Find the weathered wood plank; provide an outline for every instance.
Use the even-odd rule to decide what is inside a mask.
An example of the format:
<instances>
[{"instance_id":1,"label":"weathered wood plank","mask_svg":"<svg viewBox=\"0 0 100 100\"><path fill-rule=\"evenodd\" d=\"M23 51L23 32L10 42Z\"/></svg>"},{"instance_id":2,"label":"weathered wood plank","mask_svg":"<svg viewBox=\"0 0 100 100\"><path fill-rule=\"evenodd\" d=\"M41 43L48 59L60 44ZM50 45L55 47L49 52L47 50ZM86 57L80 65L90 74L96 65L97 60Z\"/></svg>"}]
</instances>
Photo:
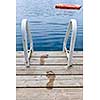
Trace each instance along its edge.
<instances>
[{"instance_id":1,"label":"weathered wood plank","mask_svg":"<svg viewBox=\"0 0 100 100\"><path fill-rule=\"evenodd\" d=\"M76 86L74 87L79 86L83 86L82 77L82 75L65 75L61 76L63 75L48 74L46 75L42 75L28 76L16 76L16 86L19 87L73 87Z\"/></svg>"},{"instance_id":2,"label":"weathered wood plank","mask_svg":"<svg viewBox=\"0 0 100 100\"><path fill-rule=\"evenodd\" d=\"M22 74L20 75L30 75L43 74L45 75L47 71L52 71L56 74L62 74L63 76L63 74L67 75L72 74L70 75L74 74L72 75L77 74L83 74L83 65L73 65L73 66L68 68L65 66L31 66L28 68L27 68L24 66L16 66L16 74L18 75Z\"/></svg>"},{"instance_id":3,"label":"weathered wood plank","mask_svg":"<svg viewBox=\"0 0 100 100\"><path fill-rule=\"evenodd\" d=\"M83 92L82 88L54 88L51 90L49 90L45 88L17 88L16 91L16 100L83 100Z\"/></svg>"},{"instance_id":4,"label":"weathered wood plank","mask_svg":"<svg viewBox=\"0 0 100 100\"><path fill-rule=\"evenodd\" d=\"M59 57L60 56L61 57L66 56L65 52L61 51L34 51L32 54L32 56L36 57L40 56L39 57L43 55L48 54L48 58L49 57L52 56L50 57L54 56ZM83 55L83 51L74 51L73 56L73 57L77 56L78 57L82 57ZM24 52L22 51L17 51L16 53L16 57L24 57Z\"/></svg>"},{"instance_id":5,"label":"weathered wood plank","mask_svg":"<svg viewBox=\"0 0 100 100\"><path fill-rule=\"evenodd\" d=\"M31 58L30 63L31 64L38 64L42 65L47 64L67 64L67 58ZM83 58L73 58L73 64L82 64L83 62ZM16 58L16 64L25 64L25 59L23 58Z\"/></svg>"}]
</instances>

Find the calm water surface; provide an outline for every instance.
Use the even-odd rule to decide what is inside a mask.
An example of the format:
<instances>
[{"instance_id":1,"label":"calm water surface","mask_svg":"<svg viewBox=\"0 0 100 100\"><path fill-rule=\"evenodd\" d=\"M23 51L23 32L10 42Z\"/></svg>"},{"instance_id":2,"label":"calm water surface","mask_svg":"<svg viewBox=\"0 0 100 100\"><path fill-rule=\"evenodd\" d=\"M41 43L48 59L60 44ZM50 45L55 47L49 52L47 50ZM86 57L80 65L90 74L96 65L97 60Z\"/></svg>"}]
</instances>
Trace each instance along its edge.
<instances>
[{"instance_id":1,"label":"calm water surface","mask_svg":"<svg viewBox=\"0 0 100 100\"><path fill-rule=\"evenodd\" d=\"M33 44L34 46L34 50L38 51L47 50L62 50L64 37L66 32L67 27L69 20L73 18L77 20L78 26L77 38L76 39L75 50L83 50L83 11L82 0L16 0L16 50L19 51L23 50L22 40L21 27L21 21L23 18L27 18L29 20L31 33L32 33ZM80 10L67 10L55 9L54 6L57 3L61 3L76 4L80 4L82 7ZM69 48L70 38L69 36L68 45L67 43L67 48Z\"/></svg>"}]
</instances>

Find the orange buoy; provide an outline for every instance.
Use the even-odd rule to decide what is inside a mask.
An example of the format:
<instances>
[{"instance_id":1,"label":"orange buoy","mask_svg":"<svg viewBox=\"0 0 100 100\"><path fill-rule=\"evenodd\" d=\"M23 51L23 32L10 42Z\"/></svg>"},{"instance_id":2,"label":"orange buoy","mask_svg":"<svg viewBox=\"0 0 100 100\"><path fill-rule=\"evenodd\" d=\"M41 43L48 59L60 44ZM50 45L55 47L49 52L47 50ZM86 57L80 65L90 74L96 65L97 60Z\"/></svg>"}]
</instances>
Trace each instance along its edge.
<instances>
[{"instance_id":1,"label":"orange buoy","mask_svg":"<svg viewBox=\"0 0 100 100\"><path fill-rule=\"evenodd\" d=\"M64 9L76 9L78 10L82 7L80 5L74 4L57 4L56 3L55 8Z\"/></svg>"}]
</instances>

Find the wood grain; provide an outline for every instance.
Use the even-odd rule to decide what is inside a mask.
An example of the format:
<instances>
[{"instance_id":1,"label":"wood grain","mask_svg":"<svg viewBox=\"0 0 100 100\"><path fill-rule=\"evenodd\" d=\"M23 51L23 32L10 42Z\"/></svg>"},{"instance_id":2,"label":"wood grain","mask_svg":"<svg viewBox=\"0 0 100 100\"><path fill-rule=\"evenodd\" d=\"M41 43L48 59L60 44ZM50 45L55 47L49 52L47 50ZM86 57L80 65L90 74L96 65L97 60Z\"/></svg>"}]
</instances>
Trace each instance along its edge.
<instances>
[{"instance_id":1,"label":"wood grain","mask_svg":"<svg viewBox=\"0 0 100 100\"><path fill-rule=\"evenodd\" d=\"M55 57L53 56L59 57L60 56L61 57L66 56L65 52L61 51L34 51L32 54L32 56L36 57L40 57L41 55L48 54L49 57L53 57L51 56ZM75 57L82 57L83 56L83 52L81 51L74 51L73 56L73 57L77 56ZM16 57L24 57L24 52L22 51L17 51L16 53Z\"/></svg>"},{"instance_id":2,"label":"wood grain","mask_svg":"<svg viewBox=\"0 0 100 100\"><path fill-rule=\"evenodd\" d=\"M16 74L19 75L36 75L41 74L45 75L47 71L51 71L50 70L54 72L56 74L62 74L63 76L63 74L67 75L71 74L69 75L73 75L76 74L74 75L79 74L80 75L81 74L82 76L83 72L83 65L73 65L72 67L66 68L68 67L63 65L61 66L31 66L28 68L27 68L24 66L16 66Z\"/></svg>"},{"instance_id":3,"label":"wood grain","mask_svg":"<svg viewBox=\"0 0 100 100\"><path fill-rule=\"evenodd\" d=\"M16 86L19 87L47 87L46 84L47 84L49 80L46 75L36 75L34 76L16 76ZM72 87L70 86L74 87L79 86L83 86L82 77L81 75L62 75L64 76L60 75L56 75L55 78L54 82L53 87L69 87L67 86ZM53 78L51 74L51 76L49 74L49 78L50 76L52 80Z\"/></svg>"},{"instance_id":4,"label":"wood grain","mask_svg":"<svg viewBox=\"0 0 100 100\"><path fill-rule=\"evenodd\" d=\"M16 54L16 100L83 100L83 61L83 52L81 51L74 51L73 58L73 63L72 67L67 68L67 60L66 55L64 52L60 51L39 51L33 52L32 57L30 62L31 64L29 68L26 68L24 62L25 64L24 56L24 52L22 51L17 51ZM46 55L48 56L45 56Z\"/></svg>"},{"instance_id":5,"label":"wood grain","mask_svg":"<svg viewBox=\"0 0 100 100\"><path fill-rule=\"evenodd\" d=\"M31 64L38 64L42 65L47 64L67 64L67 58L31 58L30 63ZM83 58L73 58L73 64L82 64L83 62ZM16 58L16 64L25 64L25 59L23 58ZM40 63L43 62L42 64Z\"/></svg>"},{"instance_id":6,"label":"wood grain","mask_svg":"<svg viewBox=\"0 0 100 100\"><path fill-rule=\"evenodd\" d=\"M83 92L82 88L54 88L51 90L49 90L45 88L17 88L16 91L16 100L83 100Z\"/></svg>"}]
</instances>

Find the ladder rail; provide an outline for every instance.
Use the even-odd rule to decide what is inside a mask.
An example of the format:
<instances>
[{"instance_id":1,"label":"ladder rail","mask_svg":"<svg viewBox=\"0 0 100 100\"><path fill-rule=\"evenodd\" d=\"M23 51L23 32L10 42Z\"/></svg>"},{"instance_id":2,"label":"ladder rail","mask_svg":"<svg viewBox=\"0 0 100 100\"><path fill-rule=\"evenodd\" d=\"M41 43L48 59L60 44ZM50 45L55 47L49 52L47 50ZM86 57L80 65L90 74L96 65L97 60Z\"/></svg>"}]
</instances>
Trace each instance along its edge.
<instances>
[{"instance_id":1,"label":"ladder rail","mask_svg":"<svg viewBox=\"0 0 100 100\"><path fill-rule=\"evenodd\" d=\"M21 27L22 35L23 46L25 58L25 63L26 67L29 67L30 65L30 59L32 54L33 48L33 44L32 37L29 27L29 23L27 19L23 19L21 23ZM28 51L27 40L27 36L29 39L30 44L30 48Z\"/></svg>"},{"instance_id":2,"label":"ladder rail","mask_svg":"<svg viewBox=\"0 0 100 100\"><path fill-rule=\"evenodd\" d=\"M67 31L64 39L63 46L63 50L66 54L68 62L68 67L72 65L73 61L72 62L73 59L72 58L75 45L76 36L77 28L77 23L75 19L71 19L68 25ZM21 25L22 37L23 37L22 41L23 39L23 46L25 58L25 63L26 67L29 67L30 65L30 60L33 50L33 44L32 37L29 27L29 23L27 19L23 19ZM70 32L72 29L71 39L70 46L70 50L68 51L66 47L66 46ZM30 48L28 51L27 40L27 36L29 38L30 44Z\"/></svg>"},{"instance_id":3,"label":"ladder rail","mask_svg":"<svg viewBox=\"0 0 100 100\"><path fill-rule=\"evenodd\" d=\"M77 23L75 19L71 19L68 25L67 31L64 39L63 46L63 51L66 53L68 62L68 67L71 66L72 66L73 60L72 58L75 45L76 38L77 28ZM71 39L70 46L70 50L68 51L66 47L66 46L70 32L72 29Z\"/></svg>"}]
</instances>

